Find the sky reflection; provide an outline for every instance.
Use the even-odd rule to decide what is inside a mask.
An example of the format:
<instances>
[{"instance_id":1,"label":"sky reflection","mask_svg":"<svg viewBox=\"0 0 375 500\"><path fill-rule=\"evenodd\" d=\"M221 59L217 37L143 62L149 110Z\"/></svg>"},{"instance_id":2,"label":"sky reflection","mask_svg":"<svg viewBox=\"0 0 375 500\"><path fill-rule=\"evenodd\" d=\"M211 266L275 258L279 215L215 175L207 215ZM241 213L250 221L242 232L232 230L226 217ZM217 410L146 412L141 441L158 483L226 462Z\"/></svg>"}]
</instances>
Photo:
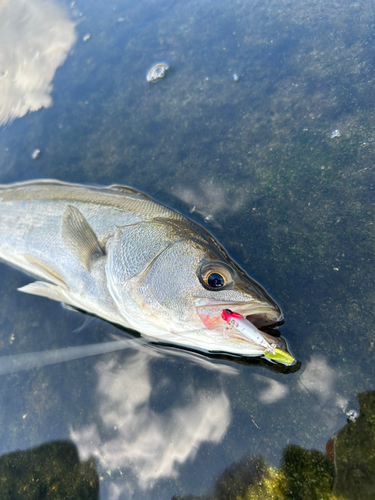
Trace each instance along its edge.
<instances>
[{"instance_id":1,"label":"sky reflection","mask_svg":"<svg viewBox=\"0 0 375 500\"><path fill-rule=\"evenodd\" d=\"M69 51L76 40L75 30L73 22L69 20L65 12L61 7L50 1L32 0L17 0L7 1L1 0L0 5L0 126L24 115L29 111L36 111L43 107L48 108L52 103L51 93L52 89L51 83L54 77L56 69L63 64Z\"/></svg>"},{"instance_id":2,"label":"sky reflection","mask_svg":"<svg viewBox=\"0 0 375 500\"><path fill-rule=\"evenodd\" d=\"M70 437L76 444L82 457L95 456L104 470L120 469L127 477L123 489L137 487L148 489L158 479L178 476L179 466L194 458L203 443L219 443L226 433L231 421L231 414L229 398L219 383L210 388L196 388L182 379L179 383L179 400L162 411L157 411L152 407L151 400L154 391L168 391L167 375L155 385L150 374L152 360L157 356L139 350L132 355L121 367L114 358L100 361L96 366L98 376L97 393L99 405L99 421L84 428L71 429Z\"/></svg>"}]
</instances>

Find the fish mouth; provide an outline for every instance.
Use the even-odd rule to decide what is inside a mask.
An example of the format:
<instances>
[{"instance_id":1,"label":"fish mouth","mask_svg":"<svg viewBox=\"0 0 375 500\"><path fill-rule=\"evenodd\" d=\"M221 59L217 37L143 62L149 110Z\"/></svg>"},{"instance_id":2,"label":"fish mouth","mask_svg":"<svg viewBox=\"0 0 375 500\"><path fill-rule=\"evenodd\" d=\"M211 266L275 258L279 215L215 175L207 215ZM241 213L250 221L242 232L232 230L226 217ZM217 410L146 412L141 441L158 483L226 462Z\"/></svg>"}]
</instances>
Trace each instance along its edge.
<instances>
[{"instance_id":1,"label":"fish mouth","mask_svg":"<svg viewBox=\"0 0 375 500\"><path fill-rule=\"evenodd\" d=\"M200 319L207 329L214 329L223 325L224 321L221 316L222 309L229 309L241 314L257 328L262 328L274 326L283 321L283 315L279 307L275 304L255 300L251 302L242 302L209 300L205 299L195 299L196 311Z\"/></svg>"},{"instance_id":2,"label":"fish mouth","mask_svg":"<svg viewBox=\"0 0 375 500\"><path fill-rule=\"evenodd\" d=\"M279 324L283 321L283 316L281 312L279 316L278 317L274 316L271 317L265 313L259 312L261 313L250 314L245 316L248 321L249 321L255 326L259 329L269 327L273 327Z\"/></svg>"}]
</instances>

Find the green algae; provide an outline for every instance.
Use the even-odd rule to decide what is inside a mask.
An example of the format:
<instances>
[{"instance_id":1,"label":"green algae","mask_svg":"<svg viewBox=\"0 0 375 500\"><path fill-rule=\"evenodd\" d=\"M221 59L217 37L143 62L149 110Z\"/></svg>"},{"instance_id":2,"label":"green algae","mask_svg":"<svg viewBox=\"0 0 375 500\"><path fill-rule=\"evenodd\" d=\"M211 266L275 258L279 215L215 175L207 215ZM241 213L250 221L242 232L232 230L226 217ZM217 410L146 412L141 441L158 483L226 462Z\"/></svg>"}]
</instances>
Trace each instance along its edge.
<instances>
[{"instance_id":1,"label":"green algae","mask_svg":"<svg viewBox=\"0 0 375 500\"><path fill-rule=\"evenodd\" d=\"M369 391L358 396L360 407L359 416L354 423L350 423L337 433L334 439L334 459L336 474L334 491L338 494L350 499L359 498L365 500L369 500L373 498L375 494L375 391Z\"/></svg>"},{"instance_id":2,"label":"green algae","mask_svg":"<svg viewBox=\"0 0 375 500\"><path fill-rule=\"evenodd\" d=\"M99 480L94 461L91 460L80 462L77 449L73 443L66 441L56 441L27 450L13 452L0 456L0 495L3 500L37 500L41 499L66 500L95 500L99 498Z\"/></svg>"},{"instance_id":3,"label":"green algae","mask_svg":"<svg viewBox=\"0 0 375 500\"><path fill-rule=\"evenodd\" d=\"M280 468L271 468L262 457L244 457L227 468L216 478L213 490L200 497L172 497L176 500L186 500L190 498L196 500L288 500L330 500L373 499L375 492L375 391L359 394L358 399L360 406L359 417L353 422L349 423L334 436L327 444L327 455L315 450L307 450L295 445L287 446L283 452Z\"/></svg>"}]
</instances>

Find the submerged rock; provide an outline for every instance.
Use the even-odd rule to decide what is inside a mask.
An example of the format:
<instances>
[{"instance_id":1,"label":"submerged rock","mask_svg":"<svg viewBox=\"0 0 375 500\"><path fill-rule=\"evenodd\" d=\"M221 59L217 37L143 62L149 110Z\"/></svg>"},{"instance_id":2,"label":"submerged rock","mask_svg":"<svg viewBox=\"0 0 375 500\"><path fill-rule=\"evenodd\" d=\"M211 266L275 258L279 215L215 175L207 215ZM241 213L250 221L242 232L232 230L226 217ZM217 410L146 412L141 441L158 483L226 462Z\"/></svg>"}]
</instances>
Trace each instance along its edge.
<instances>
[{"instance_id":1,"label":"submerged rock","mask_svg":"<svg viewBox=\"0 0 375 500\"><path fill-rule=\"evenodd\" d=\"M148 82L152 82L153 83L161 79L165 76L166 72L169 68L167 64L163 63L159 63L155 65L149 70L149 71L146 78Z\"/></svg>"},{"instance_id":2,"label":"submerged rock","mask_svg":"<svg viewBox=\"0 0 375 500\"><path fill-rule=\"evenodd\" d=\"M354 416L359 415L339 431L334 438L334 451L335 481L334 492L339 498L340 496L350 499L373 500L375 495L375 391L370 391L359 394L357 398L360 406L359 411L353 410Z\"/></svg>"}]
</instances>

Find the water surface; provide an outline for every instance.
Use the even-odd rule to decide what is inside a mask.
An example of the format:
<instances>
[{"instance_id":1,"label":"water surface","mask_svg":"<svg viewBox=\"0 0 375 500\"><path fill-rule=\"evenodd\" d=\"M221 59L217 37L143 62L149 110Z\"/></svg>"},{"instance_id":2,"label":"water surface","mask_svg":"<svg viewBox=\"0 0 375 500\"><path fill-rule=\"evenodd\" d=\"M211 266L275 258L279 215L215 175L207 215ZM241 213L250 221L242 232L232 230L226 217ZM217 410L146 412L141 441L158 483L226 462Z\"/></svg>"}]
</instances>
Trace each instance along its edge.
<instances>
[{"instance_id":1,"label":"water surface","mask_svg":"<svg viewBox=\"0 0 375 500\"><path fill-rule=\"evenodd\" d=\"M0 302L0 373L0 475L27 498L41 486L55 499L82 491L82 498L119 499L230 498L229 489L241 498L268 498L371 498L375 497L374 435L370 424L374 418L374 189L375 119L373 33L375 14L372 2L294 0L254 1L168 0L59 2L10 0L0 2L0 183L37 178L55 178L71 182L131 185L197 221L218 238L231 256L273 296L284 312L285 324L279 328L302 367L295 373L280 373L258 363L246 364L147 345L100 319L92 319L50 301L16 292L31 279L24 274L1 263ZM147 71L159 61L169 65L165 78L153 84L146 81ZM347 413L353 409L361 415L356 422L347 424ZM115 341L118 350L106 353L107 343ZM33 353L27 359L14 356Z\"/></svg>"}]
</instances>

